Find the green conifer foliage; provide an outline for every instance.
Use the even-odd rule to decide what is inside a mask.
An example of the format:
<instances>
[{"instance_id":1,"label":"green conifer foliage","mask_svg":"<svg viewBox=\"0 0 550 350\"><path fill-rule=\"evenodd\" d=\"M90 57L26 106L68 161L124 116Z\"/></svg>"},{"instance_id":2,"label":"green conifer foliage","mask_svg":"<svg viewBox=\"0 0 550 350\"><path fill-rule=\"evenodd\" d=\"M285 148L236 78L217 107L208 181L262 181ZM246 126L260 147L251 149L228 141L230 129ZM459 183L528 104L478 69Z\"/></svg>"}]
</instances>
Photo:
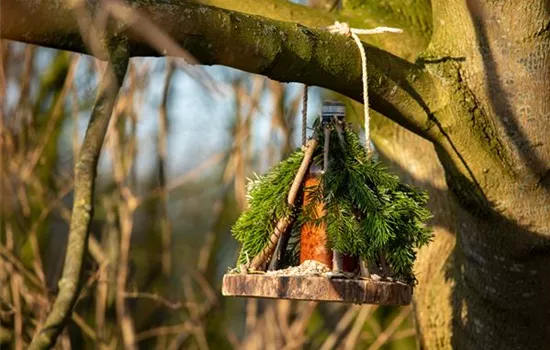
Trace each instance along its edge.
<instances>
[{"instance_id":1,"label":"green conifer foliage","mask_svg":"<svg viewBox=\"0 0 550 350\"><path fill-rule=\"evenodd\" d=\"M327 214L325 217L329 242L333 248L348 255L360 257L369 261L378 261L380 252L384 255L390 265L395 277L410 282L414 282L413 267L416 249L428 243L431 238L431 232L424 224L431 216L426 206L428 197L426 193L408 185L400 183L396 176L388 173L384 165L368 156L357 135L347 129L344 134L345 143L343 148L336 135L331 136L330 159L329 168L323 179L323 195L326 205Z\"/></svg>"},{"instance_id":2,"label":"green conifer foliage","mask_svg":"<svg viewBox=\"0 0 550 350\"><path fill-rule=\"evenodd\" d=\"M304 154L302 150L297 150L288 158L277 165L267 174L260 176L256 176L256 179L249 182L247 192L247 197L248 207L241 215L233 226L232 231L235 238L242 243L242 248L238 260L238 266L246 263L259 253L267 244L270 236L273 232L278 219L291 213L293 209L287 204L287 196L294 178L298 170Z\"/></svg>"},{"instance_id":3,"label":"green conifer foliage","mask_svg":"<svg viewBox=\"0 0 550 350\"><path fill-rule=\"evenodd\" d=\"M386 168L367 154L357 135L349 130L344 130L342 140L334 130L331 134L328 168L322 176L320 185L313 188L303 188L304 192L311 198L310 204L302 208L290 208L285 199L303 156L303 151L297 151L267 174L252 182L249 189L249 209L244 212L233 227L234 236L243 244L238 264L245 263L261 251L266 244L278 219L294 210L300 210L297 222L298 226L306 222L326 223L329 247L345 254L362 258L376 265L382 253L391 269L394 277L409 283L414 283L413 266L416 256L415 250L431 241L431 232L424 224L431 216L426 207L428 197L426 193L408 185L400 183L397 177L387 172ZM294 257L299 249L299 230L294 227L292 231L294 244L288 245L287 254ZM320 139L312 163L323 164L323 136L318 132ZM314 207L316 201L324 201L326 213L323 217L316 217Z\"/></svg>"}]
</instances>

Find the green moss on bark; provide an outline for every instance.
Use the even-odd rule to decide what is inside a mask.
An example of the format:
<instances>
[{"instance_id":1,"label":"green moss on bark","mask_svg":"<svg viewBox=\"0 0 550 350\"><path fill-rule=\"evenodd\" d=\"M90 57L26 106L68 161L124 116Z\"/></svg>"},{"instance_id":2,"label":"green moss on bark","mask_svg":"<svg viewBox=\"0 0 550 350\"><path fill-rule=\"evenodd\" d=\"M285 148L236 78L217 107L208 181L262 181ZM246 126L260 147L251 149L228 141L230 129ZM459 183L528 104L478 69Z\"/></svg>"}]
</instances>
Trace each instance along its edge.
<instances>
[{"instance_id":1,"label":"green moss on bark","mask_svg":"<svg viewBox=\"0 0 550 350\"><path fill-rule=\"evenodd\" d=\"M465 59L458 57L435 57L431 54L426 54L420 59L427 66L429 71L444 81L450 97L449 109L442 114L452 113L449 119L453 119L453 124L456 125L456 132L449 131L457 140L457 142L464 144L471 144L467 147L472 147L470 136L474 136L477 143L502 169L504 173L511 175L511 158L496 130L494 123L485 110L476 96L468 87L461 74L461 62Z\"/></svg>"},{"instance_id":2,"label":"green moss on bark","mask_svg":"<svg viewBox=\"0 0 550 350\"><path fill-rule=\"evenodd\" d=\"M349 22L351 26L359 28L381 26L389 26L401 28L405 31L399 36L393 36L385 34L370 36L363 36L361 39L373 45L380 47L406 59L413 61L422 50L426 48L430 40L432 29L432 14L430 2L425 0L404 1L402 0L371 1L361 0L345 0L341 16ZM406 41L406 45L402 44Z\"/></svg>"}]
</instances>

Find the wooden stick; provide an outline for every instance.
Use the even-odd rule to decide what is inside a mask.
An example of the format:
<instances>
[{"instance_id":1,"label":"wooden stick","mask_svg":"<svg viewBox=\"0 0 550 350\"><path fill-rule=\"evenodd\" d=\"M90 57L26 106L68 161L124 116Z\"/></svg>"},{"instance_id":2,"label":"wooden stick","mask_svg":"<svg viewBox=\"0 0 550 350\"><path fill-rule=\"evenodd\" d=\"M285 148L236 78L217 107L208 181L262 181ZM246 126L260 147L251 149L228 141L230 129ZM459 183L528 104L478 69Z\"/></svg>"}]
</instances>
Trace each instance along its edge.
<instances>
[{"instance_id":1,"label":"wooden stick","mask_svg":"<svg viewBox=\"0 0 550 350\"><path fill-rule=\"evenodd\" d=\"M333 272L339 273L345 271L344 266L344 259L343 261L344 255L340 252L339 252L334 249L332 249L333 253L332 259L332 268Z\"/></svg>"},{"instance_id":2,"label":"wooden stick","mask_svg":"<svg viewBox=\"0 0 550 350\"><path fill-rule=\"evenodd\" d=\"M382 273L384 277L392 277L393 274L391 269L389 265L388 265L383 252L381 251L379 251L379 257Z\"/></svg>"},{"instance_id":3,"label":"wooden stick","mask_svg":"<svg viewBox=\"0 0 550 350\"><path fill-rule=\"evenodd\" d=\"M329 156L330 138L331 130L327 127L326 126L324 131L325 137L324 137L323 158L323 172L327 172L328 171L329 163Z\"/></svg>"},{"instance_id":4,"label":"wooden stick","mask_svg":"<svg viewBox=\"0 0 550 350\"><path fill-rule=\"evenodd\" d=\"M304 157L296 175L289 191L287 201L290 206L294 205L297 195L306 173L312 158L315 150L318 144L318 141L316 137L313 137L307 142Z\"/></svg>"},{"instance_id":5,"label":"wooden stick","mask_svg":"<svg viewBox=\"0 0 550 350\"><path fill-rule=\"evenodd\" d=\"M278 221L274 231L270 237L268 244L264 247L260 253L256 255L247 267L247 269L256 270L272 255L282 233L284 233L288 227L292 220L291 220L290 216L285 216Z\"/></svg>"},{"instance_id":6,"label":"wooden stick","mask_svg":"<svg viewBox=\"0 0 550 350\"><path fill-rule=\"evenodd\" d=\"M360 268L360 272L361 276L367 278L371 278L371 276L368 265L368 261L362 258L360 258L359 261Z\"/></svg>"},{"instance_id":7,"label":"wooden stick","mask_svg":"<svg viewBox=\"0 0 550 350\"><path fill-rule=\"evenodd\" d=\"M256 270L265 263L274 252L281 235L285 232L289 226L294 220L289 215L280 219L277 223L274 231L270 237L267 245L263 248L261 252L254 257L252 261L245 266L247 270ZM307 143L303 159L291 186L287 199L288 205L293 206L302 183L318 143L317 137L314 135Z\"/></svg>"},{"instance_id":8,"label":"wooden stick","mask_svg":"<svg viewBox=\"0 0 550 350\"><path fill-rule=\"evenodd\" d=\"M345 148L345 144L344 131L343 125L335 119L334 121L335 129L336 129L340 145L344 151Z\"/></svg>"},{"instance_id":9,"label":"wooden stick","mask_svg":"<svg viewBox=\"0 0 550 350\"><path fill-rule=\"evenodd\" d=\"M277 270L281 268L282 261L285 250L286 251L290 237L290 231L294 223L290 223L286 230L279 239L274 251L272 255L270 263L267 270Z\"/></svg>"}]
</instances>

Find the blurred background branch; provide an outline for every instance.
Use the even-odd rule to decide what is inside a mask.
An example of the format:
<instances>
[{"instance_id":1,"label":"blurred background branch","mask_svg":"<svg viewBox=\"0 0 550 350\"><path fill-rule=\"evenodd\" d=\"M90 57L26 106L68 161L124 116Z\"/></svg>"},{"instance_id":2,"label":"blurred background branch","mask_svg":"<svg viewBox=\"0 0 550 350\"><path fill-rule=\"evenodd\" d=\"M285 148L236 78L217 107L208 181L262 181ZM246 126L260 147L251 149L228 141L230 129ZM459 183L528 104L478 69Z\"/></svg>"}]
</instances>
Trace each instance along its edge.
<instances>
[{"instance_id":1,"label":"blurred background branch","mask_svg":"<svg viewBox=\"0 0 550 350\"><path fill-rule=\"evenodd\" d=\"M100 154L111 118L117 96L125 76L129 59L128 51L123 43L116 42L109 64L99 87L98 96L94 105L75 168L74 177L74 203L70 223L69 234L63 271L59 284L59 291L44 323L39 329L28 349L47 349L52 347L56 342L58 336L66 325L66 321L70 316L79 294L84 259L94 211L94 194L95 182Z\"/></svg>"}]
</instances>

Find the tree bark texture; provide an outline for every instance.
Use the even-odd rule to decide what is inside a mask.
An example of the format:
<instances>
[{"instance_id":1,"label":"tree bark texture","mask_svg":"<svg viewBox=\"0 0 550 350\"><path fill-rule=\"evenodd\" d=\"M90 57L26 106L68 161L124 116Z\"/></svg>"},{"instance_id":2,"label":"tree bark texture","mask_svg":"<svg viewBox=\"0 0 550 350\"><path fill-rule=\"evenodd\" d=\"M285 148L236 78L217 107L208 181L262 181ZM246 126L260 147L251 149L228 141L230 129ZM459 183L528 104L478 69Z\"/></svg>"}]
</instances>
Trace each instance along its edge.
<instances>
[{"instance_id":1,"label":"tree bark texture","mask_svg":"<svg viewBox=\"0 0 550 350\"><path fill-rule=\"evenodd\" d=\"M254 1L221 0L199 1L206 5L173 0L162 2L133 1L132 7L149 18L204 64L220 64L267 76L280 81L295 81L331 89L356 100L361 100L360 60L357 49L349 38L329 34L319 28L343 19L358 27L389 25L403 28L407 36L385 35L365 38L369 67L369 92L373 108L389 119L374 115L372 135L379 152L406 179L427 189L431 196L430 205L434 213L435 241L420 252L416 268L419 284L415 291L415 309L421 344L427 349L542 349L550 343L550 198L550 5L549 0L535 0L531 2L478 0L387 1L347 0L338 16L278 0ZM82 41L72 12L63 1L13 0L2 4L1 37L79 52L88 52ZM130 27L132 55L160 55L135 27Z\"/></svg>"}]
</instances>

